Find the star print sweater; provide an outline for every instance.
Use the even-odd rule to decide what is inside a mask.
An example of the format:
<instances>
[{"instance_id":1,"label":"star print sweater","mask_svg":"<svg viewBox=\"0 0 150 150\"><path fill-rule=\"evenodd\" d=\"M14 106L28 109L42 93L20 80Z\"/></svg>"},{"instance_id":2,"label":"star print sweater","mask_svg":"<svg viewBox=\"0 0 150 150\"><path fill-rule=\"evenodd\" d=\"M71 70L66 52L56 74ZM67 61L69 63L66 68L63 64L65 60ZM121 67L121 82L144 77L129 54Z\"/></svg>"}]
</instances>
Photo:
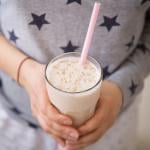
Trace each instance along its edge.
<instances>
[{"instance_id":1,"label":"star print sweater","mask_svg":"<svg viewBox=\"0 0 150 150\"><path fill-rule=\"evenodd\" d=\"M149 11L150 5L150 0L101 0L101 7L92 44L89 54L102 64L105 79L110 80L118 84L122 90L124 99L123 110L134 101L134 98L142 89L145 77L147 76L150 70L150 15ZM1 34L6 37L9 41L21 51L30 56L41 63L47 63L54 57L65 52L81 52L94 3L94 0L15 0L0 0L0 22ZM32 117L30 107L28 95L23 88L19 86L16 82L12 80L10 76L1 71L0 74L1 81L0 96L0 100L4 105L10 114L15 117L20 118L28 122L31 127L35 121Z\"/></svg>"}]
</instances>

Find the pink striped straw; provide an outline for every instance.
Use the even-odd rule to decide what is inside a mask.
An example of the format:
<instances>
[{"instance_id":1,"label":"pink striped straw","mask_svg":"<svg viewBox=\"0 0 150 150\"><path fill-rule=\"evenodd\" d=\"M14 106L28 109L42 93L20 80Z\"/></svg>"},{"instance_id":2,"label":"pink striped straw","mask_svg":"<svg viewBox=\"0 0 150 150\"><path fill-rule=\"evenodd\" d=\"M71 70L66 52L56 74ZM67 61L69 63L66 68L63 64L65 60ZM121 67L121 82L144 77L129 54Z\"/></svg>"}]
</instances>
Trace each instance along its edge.
<instances>
[{"instance_id":1,"label":"pink striped straw","mask_svg":"<svg viewBox=\"0 0 150 150\"><path fill-rule=\"evenodd\" d=\"M99 2L95 2L92 14L90 21L90 22L87 33L84 44L82 51L80 60L80 64L83 65L86 63L87 58L89 49L91 45L92 40L94 31L95 29L96 23L98 16L100 8L101 3Z\"/></svg>"}]
</instances>

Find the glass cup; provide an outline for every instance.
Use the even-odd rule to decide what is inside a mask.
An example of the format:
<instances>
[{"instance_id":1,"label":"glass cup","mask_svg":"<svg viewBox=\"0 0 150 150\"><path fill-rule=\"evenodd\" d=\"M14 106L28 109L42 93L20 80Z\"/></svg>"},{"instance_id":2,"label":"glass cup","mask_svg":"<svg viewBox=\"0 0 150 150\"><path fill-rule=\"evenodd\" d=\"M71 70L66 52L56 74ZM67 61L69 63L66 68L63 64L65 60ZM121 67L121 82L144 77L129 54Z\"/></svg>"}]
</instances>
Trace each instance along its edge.
<instances>
[{"instance_id":1,"label":"glass cup","mask_svg":"<svg viewBox=\"0 0 150 150\"><path fill-rule=\"evenodd\" d=\"M48 67L53 63L58 60L65 57L79 57L82 55L79 53L75 52L71 52L69 53L65 53L61 55L56 57L49 62L46 67L45 71L46 85L49 97L52 104L62 113L66 115L71 117L73 120L73 125L77 127L81 125L89 119L94 114L97 102L98 102L100 95L100 89L102 81L102 69L100 65L94 58L90 57L88 57L88 60L94 64L97 69L100 73L100 75L96 84L88 89L84 91L78 92L68 92L57 88L49 82L48 77L47 77L49 73L48 71Z\"/></svg>"}]
</instances>

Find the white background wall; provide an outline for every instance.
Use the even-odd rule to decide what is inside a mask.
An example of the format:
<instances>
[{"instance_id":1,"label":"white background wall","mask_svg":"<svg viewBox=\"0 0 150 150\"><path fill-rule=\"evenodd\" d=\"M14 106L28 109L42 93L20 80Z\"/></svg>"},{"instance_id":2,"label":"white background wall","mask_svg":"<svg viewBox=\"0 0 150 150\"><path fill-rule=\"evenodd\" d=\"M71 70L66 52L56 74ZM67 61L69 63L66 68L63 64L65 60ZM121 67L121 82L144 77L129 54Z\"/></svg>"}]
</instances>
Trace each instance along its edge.
<instances>
[{"instance_id":1,"label":"white background wall","mask_svg":"<svg viewBox=\"0 0 150 150\"><path fill-rule=\"evenodd\" d=\"M144 90L142 94L143 97L141 102L139 115L139 126L138 130L139 140L139 149L137 150L150 150L150 77L148 77L145 82L145 86Z\"/></svg>"}]
</instances>

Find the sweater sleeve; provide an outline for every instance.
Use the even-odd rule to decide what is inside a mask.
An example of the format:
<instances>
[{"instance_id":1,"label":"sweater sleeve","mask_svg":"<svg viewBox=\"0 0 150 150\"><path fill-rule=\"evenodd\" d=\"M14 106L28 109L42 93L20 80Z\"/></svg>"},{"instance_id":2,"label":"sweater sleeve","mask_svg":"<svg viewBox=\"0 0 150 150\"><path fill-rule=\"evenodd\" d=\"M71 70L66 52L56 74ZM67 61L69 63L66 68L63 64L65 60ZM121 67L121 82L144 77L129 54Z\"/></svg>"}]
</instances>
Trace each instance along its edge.
<instances>
[{"instance_id":1,"label":"sweater sleeve","mask_svg":"<svg viewBox=\"0 0 150 150\"><path fill-rule=\"evenodd\" d=\"M143 32L138 44L132 54L128 57L123 64L121 64L119 68L112 74L106 79L118 84L117 85L121 88L121 89L123 93L123 110L132 102L135 96L139 94L142 89L144 84L144 80L148 75L150 71L150 12L148 12L147 15L145 24Z\"/></svg>"}]
</instances>

